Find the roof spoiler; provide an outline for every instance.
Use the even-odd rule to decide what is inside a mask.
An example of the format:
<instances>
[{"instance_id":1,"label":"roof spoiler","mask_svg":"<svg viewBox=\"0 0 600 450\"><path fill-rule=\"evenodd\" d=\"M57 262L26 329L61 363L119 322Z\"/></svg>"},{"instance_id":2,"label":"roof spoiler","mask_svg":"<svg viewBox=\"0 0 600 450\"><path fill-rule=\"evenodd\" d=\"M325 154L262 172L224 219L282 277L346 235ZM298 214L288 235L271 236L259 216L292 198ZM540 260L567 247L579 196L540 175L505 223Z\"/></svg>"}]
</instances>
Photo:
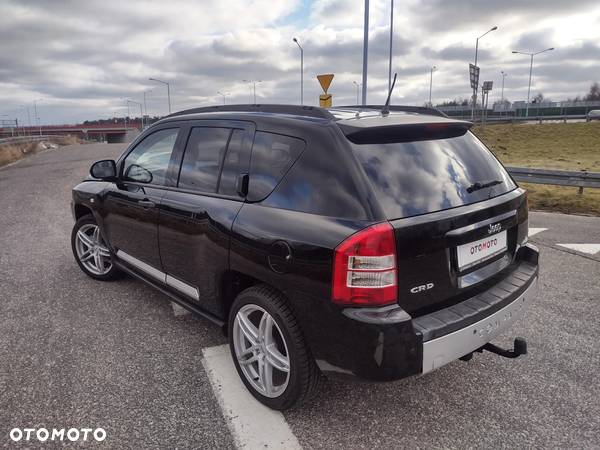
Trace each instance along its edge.
<instances>
[{"instance_id":1,"label":"roof spoiler","mask_svg":"<svg viewBox=\"0 0 600 450\"><path fill-rule=\"evenodd\" d=\"M390 111L405 112L432 115L442 117L448 117L445 113L435 108L414 106L402 105L351 105L347 106L335 106L335 109L352 109L356 110L365 109L378 110L382 110L386 108Z\"/></svg>"},{"instance_id":2,"label":"roof spoiler","mask_svg":"<svg viewBox=\"0 0 600 450\"><path fill-rule=\"evenodd\" d=\"M356 144L378 144L408 142L417 141L443 139L462 136L470 129L473 123L465 121L443 121L445 122L418 123L400 124L365 127L354 127L350 125L338 124L347 139Z\"/></svg>"}]
</instances>

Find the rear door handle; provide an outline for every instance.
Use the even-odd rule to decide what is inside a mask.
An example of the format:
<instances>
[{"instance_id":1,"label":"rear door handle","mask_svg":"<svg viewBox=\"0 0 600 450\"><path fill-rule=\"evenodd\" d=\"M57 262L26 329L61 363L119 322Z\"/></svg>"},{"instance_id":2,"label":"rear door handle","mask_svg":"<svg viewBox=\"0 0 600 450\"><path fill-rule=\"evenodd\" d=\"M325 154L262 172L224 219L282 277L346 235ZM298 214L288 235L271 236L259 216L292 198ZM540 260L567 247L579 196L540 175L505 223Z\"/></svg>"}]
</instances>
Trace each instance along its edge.
<instances>
[{"instance_id":1,"label":"rear door handle","mask_svg":"<svg viewBox=\"0 0 600 450\"><path fill-rule=\"evenodd\" d=\"M140 200L139 202L138 200L138 205L139 205L144 208L153 208L157 205L153 202L148 200Z\"/></svg>"}]
</instances>

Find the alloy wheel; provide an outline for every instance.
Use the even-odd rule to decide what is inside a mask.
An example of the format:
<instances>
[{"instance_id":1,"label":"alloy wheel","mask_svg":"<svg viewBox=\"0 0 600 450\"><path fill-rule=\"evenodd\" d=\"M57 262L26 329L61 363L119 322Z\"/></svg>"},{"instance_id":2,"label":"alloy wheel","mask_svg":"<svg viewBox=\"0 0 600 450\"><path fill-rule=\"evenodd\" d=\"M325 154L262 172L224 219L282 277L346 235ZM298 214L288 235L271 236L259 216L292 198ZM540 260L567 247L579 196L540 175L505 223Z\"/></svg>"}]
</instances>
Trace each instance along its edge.
<instances>
[{"instance_id":1,"label":"alloy wheel","mask_svg":"<svg viewBox=\"0 0 600 450\"><path fill-rule=\"evenodd\" d=\"M105 275L112 269L112 262L110 253L103 241L98 226L94 224L84 224L77 232L75 245L78 259L87 270L95 275Z\"/></svg>"},{"instance_id":2,"label":"alloy wheel","mask_svg":"<svg viewBox=\"0 0 600 450\"><path fill-rule=\"evenodd\" d=\"M234 320L232 337L237 360L242 372L250 384L261 394L267 397L274 398L280 396L285 390L289 382L290 374L290 357L283 333L271 315L264 309L257 305L247 304L238 311Z\"/></svg>"}]
</instances>

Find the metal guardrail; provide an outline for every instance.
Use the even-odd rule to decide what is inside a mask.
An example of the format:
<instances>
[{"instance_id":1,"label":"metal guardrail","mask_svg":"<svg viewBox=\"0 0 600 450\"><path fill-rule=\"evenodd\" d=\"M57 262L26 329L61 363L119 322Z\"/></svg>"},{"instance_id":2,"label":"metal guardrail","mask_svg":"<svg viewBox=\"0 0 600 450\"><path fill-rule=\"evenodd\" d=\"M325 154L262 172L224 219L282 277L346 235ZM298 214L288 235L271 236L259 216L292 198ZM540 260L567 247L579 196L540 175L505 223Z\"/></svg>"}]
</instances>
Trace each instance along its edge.
<instances>
[{"instance_id":1,"label":"metal guardrail","mask_svg":"<svg viewBox=\"0 0 600 450\"><path fill-rule=\"evenodd\" d=\"M545 184L565 186L579 187L579 194L582 194L584 188L600 188L600 172L571 171L547 169L526 168L516 167L506 167L513 178L517 181L540 184Z\"/></svg>"},{"instance_id":2,"label":"metal guardrail","mask_svg":"<svg viewBox=\"0 0 600 450\"><path fill-rule=\"evenodd\" d=\"M587 115L563 115L535 116L531 115L527 117L515 116L495 116L485 117L483 121L486 123L497 122L537 122L541 123L544 121L561 121L565 122L571 120L583 120L587 119ZM478 121L481 121L480 117Z\"/></svg>"},{"instance_id":3,"label":"metal guardrail","mask_svg":"<svg viewBox=\"0 0 600 450\"><path fill-rule=\"evenodd\" d=\"M471 121L477 124L481 124L483 122L485 124L497 123L534 122L542 123L544 121L560 121L565 122L572 120L587 120L587 115L559 115L543 116L531 115L527 117L510 115L502 116L488 116L483 119L479 116L472 119L469 113L466 115L449 115L450 118Z\"/></svg>"}]
</instances>

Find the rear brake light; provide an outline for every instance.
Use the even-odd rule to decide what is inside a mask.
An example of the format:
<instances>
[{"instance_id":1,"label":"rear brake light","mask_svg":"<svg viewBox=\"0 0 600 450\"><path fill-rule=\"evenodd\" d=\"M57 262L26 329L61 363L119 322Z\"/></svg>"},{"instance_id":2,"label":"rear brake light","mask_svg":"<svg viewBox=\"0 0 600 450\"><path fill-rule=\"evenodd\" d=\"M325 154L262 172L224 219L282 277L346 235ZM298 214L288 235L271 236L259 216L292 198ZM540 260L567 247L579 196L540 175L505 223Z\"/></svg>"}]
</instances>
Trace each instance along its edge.
<instances>
[{"instance_id":1,"label":"rear brake light","mask_svg":"<svg viewBox=\"0 0 600 450\"><path fill-rule=\"evenodd\" d=\"M367 228L351 236L339 245L335 250L333 273L332 302L340 304L362 306L379 306L397 302L397 278L395 241L393 229L389 223L382 223Z\"/></svg>"}]
</instances>

